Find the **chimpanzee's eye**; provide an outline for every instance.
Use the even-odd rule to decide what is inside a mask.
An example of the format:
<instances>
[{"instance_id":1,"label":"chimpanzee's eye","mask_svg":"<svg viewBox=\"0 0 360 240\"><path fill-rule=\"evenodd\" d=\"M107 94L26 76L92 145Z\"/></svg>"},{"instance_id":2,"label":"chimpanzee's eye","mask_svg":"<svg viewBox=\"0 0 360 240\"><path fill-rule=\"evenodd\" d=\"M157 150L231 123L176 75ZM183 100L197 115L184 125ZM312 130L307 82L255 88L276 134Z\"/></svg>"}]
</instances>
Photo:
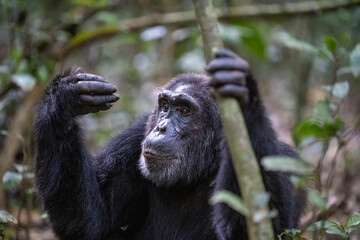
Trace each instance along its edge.
<instances>
[{"instance_id":1,"label":"chimpanzee's eye","mask_svg":"<svg viewBox=\"0 0 360 240\"><path fill-rule=\"evenodd\" d=\"M190 113L190 108L186 106L182 106L184 107L180 107L179 112L183 115L189 115Z\"/></svg>"},{"instance_id":2,"label":"chimpanzee's eye","mask_svg":"<svg viewBox=\"0 0 360 240\"><path fill-rule=\"evenodd\" d=\"M161 104L162 109L165 113L166 112L169 110L169 103L167 101L163 101Z\"/></svg>"}]
</instances>

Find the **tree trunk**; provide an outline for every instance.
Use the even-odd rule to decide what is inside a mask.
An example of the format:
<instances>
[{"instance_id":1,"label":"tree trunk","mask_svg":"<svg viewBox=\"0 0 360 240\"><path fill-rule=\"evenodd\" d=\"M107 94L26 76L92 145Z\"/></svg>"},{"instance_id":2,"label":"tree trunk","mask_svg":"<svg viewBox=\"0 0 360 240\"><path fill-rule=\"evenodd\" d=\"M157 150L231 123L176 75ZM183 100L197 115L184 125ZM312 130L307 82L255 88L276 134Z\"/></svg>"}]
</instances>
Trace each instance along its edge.
<instances>
[{"instance_id":1,"label":"tree trunk","mask_svg":"<svg viewBox=\"0 0 360 240\"><path fill-rule=\"evenodd\" d=\"M234 167L237 177L238 182L245 205L250 213L246 216L247 227L250 240L265 240L274 239L274 235L270 217L265 217L261 222L254 222L253 217L255 213L261 211L268 215L269 210L267 205L263 206L256 205L254 199L260 194L265 193L265 188L262 179L259 166L251 145L244 119L242 115L241 110L236 100L232 99L223 99L217 96L217 101L227 140L230 149ZM217 18L211 0L193 0L197 18L201 28L205 54L207 63L213 58L213 51L217 48L222 48L223 44L217 26Z\"/></svg>"}]
</instances>

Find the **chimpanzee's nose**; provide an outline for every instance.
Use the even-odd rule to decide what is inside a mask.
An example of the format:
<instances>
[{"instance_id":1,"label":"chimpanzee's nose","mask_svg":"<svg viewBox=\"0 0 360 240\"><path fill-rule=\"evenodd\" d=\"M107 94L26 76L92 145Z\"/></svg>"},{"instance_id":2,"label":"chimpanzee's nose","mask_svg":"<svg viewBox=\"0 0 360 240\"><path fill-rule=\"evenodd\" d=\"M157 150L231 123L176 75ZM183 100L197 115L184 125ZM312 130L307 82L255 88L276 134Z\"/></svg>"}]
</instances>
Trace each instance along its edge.
<instances>
[{"instance_id":1,"label":"chimpanzee's nose","mask_svg":"<svg viewBox=\"0 0 360 240\"><path fill-rule=\"evenodd\" d=\"M157 125L155 130L162 134L164 134L166 132L167 126L167 125L169 121L170 120L166 119L161 121L160 121Z\"/></svg>"}]
</instances>

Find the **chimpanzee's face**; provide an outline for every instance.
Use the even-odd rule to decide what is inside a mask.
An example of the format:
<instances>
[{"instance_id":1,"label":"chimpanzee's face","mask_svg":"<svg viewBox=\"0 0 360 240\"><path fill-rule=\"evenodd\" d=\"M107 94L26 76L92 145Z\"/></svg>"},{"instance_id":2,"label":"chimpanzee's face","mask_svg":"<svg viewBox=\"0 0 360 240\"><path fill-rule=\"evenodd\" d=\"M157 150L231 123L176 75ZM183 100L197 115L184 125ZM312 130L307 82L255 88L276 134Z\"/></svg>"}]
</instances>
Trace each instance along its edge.
<instances>
[{"instance_id":1,"label":"chimpanzee's face","mask_svg":"<svg viewBox=\"0 0 360 240\"><path fill-rule=\"evenodd\" d=\"M209 144L213 144L214 139L213 122L208 120L213 116L205 116L214 113L208 109L204 112L204 108L214 108L214 102L207 87L198 92L195 86L191 84L179 83L168 89L163 90L158 96L158 103L155 113L149 118L147 135L143 143L139 166L144 177L152 181L157 185L162 186L170 186L180 181L188 183L199 178L199 176L211 170L211 156L207 156L214 152L216 147L209 149ZM217 115L217 110L214 111Z\"/></svg>"}]
</instances>

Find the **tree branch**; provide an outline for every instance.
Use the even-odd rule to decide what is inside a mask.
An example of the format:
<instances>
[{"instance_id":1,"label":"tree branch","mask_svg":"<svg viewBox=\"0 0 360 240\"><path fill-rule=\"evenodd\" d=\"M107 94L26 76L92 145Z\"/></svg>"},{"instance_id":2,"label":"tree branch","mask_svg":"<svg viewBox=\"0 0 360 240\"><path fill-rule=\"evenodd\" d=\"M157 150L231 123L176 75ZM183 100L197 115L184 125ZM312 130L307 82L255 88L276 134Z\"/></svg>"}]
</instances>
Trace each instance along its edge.
<instances>
[{"instance_id":1,"label":"tree branch","mask_svg":"<svg viewBox=\"0 0 360 240\"><path fill-rule=\"evenodd\" d=\"M254 202L257 196L265 193L265 188L263 183L259 166L250 142L244 118L237 102L235 99L230 99L222 98L217 94L216 98L227 141L231 154L234 169L244 202L250 214L245 216L246 220L249 239L254 240L262 240L275 239L271 222L268 216L269 210L267 204L260 206ZM217 25L217 19L215 11L213 7L212 0L193 0L196 14L201 30L206 60L208 63L214 58L213 53L216 48L222 48L223 45ZM266 216L259 222L254 221L254 215L258 212L263 212Z\"/></svg>"},{"instance_id":2,"label":"tree branch","mask_svg":"<svg viewBox=\"0 0 360 240\"><path fill-rule=\"evenodd\" d=\"M278 17L293 17L303 15L309 15L323 13L340 9L341 8L347 8L355 6L360 5L360 0L333 0L331 1L308 1L287 3L269 4L247 5L248 6L231 7L226 11L219 12L219 18L223 20L234 18L242 18L246 19L253 18L259 19Z\"/></svg>"},{"instance_id":3,"label":"tree branch","mask_svg":"<svg viewBox=\"0 0 360 240\"><path fill-rule=\"evenodd\" d=\"M326 209L318 213L315 217L315 219L314 219L311 217L301 224L301 228L300 226L301 232L305 232L307 227L308 227L312 224L318 221L324 221L328 219L334 214L341 208L345 206L345 204L344 199L341 199L341 200L333 204Z\"/></svg>"},{"instance_id":4,"label":"tree branch","mask_svg":"<svg viewBox=\"0 0 360 240\"><path fill-rule=\"evenodd\" d=\"M338 10L340 8L347 8L360 5L360 0L333 0L331 1L308 1L292 3L270 4L265 4L245 5L238 7L230 7L226 9L219 9L216 11L219 19L225 21L230 21L236 19L264 19L278 17L291 17L303 15L309 15ZM104 27L102 28L108 28L104 31L100 31L87 38L84 38L80 41L71 42L55 53L56 59L63 59L74 49L80 46L102 39L112 37L122 32L133 31L138 31L143 28L159 25L185 25L194 24L196 19L194 11L187 11L183 12L177 12L162 14L157 14L135 18L122 20L118 26ZM91 30L80 33L80 34L92 32Z\"/></svg>"},{"instance_id":5,"label":"tree branch","mask_svg":"<svg viewBox=\"0 0 360 240\"><path fill-rule=\"evenodd\" d=\"M347 8L360 5L360 0L334 0L330 1L308 1L292 3L264 4L258 4L246 5L234 7L230 7L226 9L217 9L216 12L219 20L247 19L253 18L257 19L262 18L285 17L292 17L302 15L308 15L322 13L337 10L340 8ZM187 11L185 12L178 12L162 14L158 14L125 20L121 21L120 25L120 29L124 31L136 31L142 28L157 25L186 24L193 23L196 19L195 15L193 11Z\"/></svg>"}]
</instances>

